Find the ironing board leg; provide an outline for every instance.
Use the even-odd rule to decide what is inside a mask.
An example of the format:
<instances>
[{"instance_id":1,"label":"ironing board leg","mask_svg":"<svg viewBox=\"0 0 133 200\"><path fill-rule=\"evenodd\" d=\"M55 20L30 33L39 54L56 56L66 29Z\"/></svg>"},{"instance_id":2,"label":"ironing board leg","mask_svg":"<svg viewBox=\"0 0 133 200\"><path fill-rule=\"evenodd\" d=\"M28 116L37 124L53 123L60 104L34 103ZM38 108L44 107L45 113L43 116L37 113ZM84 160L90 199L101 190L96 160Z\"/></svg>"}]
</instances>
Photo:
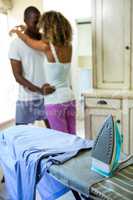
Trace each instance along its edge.
<instances>
[{"instance_id":1,"label":"ironing board leg","mask_svg":"<svg viewBox=\"0 0 133 200\"><path fill-rule=\"evenodd\" d=\"M78 192L74 190L71 190L76 200L82 200Z\"/></svg>"},{"instance_id":2,"label":"ironing board leg","mask_svg":"<svg viewBox=\"0 0 133 200\"><path fill-rule=\"evenodd\" d=\"M87 200L95 200L96 198L95 199L90 197L85 197L85 196L81 194L82 199Z\"/></svg>"}]
</instances>

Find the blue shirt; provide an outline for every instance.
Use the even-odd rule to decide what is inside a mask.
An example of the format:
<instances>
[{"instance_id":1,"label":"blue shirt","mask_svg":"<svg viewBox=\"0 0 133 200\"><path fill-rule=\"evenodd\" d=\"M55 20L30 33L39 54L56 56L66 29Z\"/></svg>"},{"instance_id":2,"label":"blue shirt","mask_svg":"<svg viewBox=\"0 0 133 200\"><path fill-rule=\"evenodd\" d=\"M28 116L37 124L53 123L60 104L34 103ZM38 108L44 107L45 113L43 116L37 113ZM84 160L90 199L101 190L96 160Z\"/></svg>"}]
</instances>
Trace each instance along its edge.
<instances>
[{"instance_id":1,"label":"blue shirt","mask_svg":"<svg viewBox=\"0 0 133 200\"><path fill-rule=\"evenodd\" d=\"M45 174L49 168L53 164L59 164L63 163L68 160L74 156L82 149L88 149L92 147L93 143L92 141L84 140L79 137L50 129L21 125L23 126L15 126L11 128L7 129L1 133L0 140L0 154L2 166L4 170L5 176L10 174L11 179L15 182L15 187L16 197L12 200L35 200L36 185L43 176L45 177ZM43 166L40 164L43 159L45 161ZM6 160L5 156L8 156ZM44 190L45 193L45 187Z\"/></svg>"}]
</instances>

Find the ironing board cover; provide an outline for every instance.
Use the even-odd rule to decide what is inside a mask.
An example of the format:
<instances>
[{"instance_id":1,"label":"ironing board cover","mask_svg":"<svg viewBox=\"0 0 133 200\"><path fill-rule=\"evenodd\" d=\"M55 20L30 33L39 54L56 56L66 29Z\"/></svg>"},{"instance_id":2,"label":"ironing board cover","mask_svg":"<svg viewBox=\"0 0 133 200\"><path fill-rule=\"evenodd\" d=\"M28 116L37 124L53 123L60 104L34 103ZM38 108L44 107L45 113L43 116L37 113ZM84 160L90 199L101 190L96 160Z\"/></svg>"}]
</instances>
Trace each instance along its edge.
<instances>
[{"instance_id":1,"label":"ironing board cover","mask_svg":"<svg viewBox=\"0 0 133 200\"><path fill-rule=\"evenodd\" d=\"M122 169L118 172L112 178L108 178L98 183L94 184L91 188L91 193L97 197L98 197L102 200L133 200L133 155L128 162L129 162L129 166L126 167Z\"/></svg>"}]
</instances>

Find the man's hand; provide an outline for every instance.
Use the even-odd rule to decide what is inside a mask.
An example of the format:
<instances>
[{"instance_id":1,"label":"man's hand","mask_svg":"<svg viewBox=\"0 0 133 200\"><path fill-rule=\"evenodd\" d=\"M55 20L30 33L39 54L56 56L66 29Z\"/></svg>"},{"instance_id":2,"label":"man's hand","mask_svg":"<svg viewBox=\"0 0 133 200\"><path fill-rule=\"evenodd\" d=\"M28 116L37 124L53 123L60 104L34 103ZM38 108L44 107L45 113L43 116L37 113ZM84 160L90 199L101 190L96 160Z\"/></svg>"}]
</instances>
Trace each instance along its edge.
<instances>
[{"instance_id":1,"label":"man's hand","mask_svg":"<svg viewBox=\"0 0 133 200\"><path fill-rule=\"evenodd\" d=\"M50 85L50 84L47 83L42 86L42 90L44 95L53 94L51 93L55 92L56 88L55 90L55 87Z\"/></svg>"}]
</instances>

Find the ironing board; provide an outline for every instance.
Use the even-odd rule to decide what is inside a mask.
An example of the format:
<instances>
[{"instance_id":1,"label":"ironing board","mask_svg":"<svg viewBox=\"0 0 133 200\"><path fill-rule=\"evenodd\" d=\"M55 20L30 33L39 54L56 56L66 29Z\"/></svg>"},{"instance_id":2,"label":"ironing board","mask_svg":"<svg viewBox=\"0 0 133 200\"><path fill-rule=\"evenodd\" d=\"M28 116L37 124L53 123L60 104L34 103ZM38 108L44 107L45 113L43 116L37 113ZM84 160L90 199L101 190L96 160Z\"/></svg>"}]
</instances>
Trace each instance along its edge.
<instances>
[{"instance_id":1,"label":"ironing board","mask_svg":"<svg viewBox=\"0 0 133 200\"><path fill-rule=\"evenodd\" d=\"M78 156L76 156L67 161L63 164L57 165L53 164L52 166L48 168L49 170L50 175L51 175L56 179L72 190L77 200L81 199L79 194L83 195L84 199L93 199L97 198L97 194L101 192L102 194L102 191L99 192L99 186L98 188L96 184L100 181L99 180L104 182L105 178L95 172L91 170L91 151L89 150L81 150L78 154L74 154ZM61 133L55 133L56 131L46 129L42 128L23 126L19 127L12 127L11 129L7 129L2 135L1 133L1 159L2 163L6 161L5 170L6 172L5 177L10 177L11 182L17 184L16 179L15 167L16 159L11 159L13 158L11 157L16 158L16 154L14 150L16 144L16 150L18 150L17 146L18 147L20 148L20 144L22 144L21 149L25 151L25 146L22 145L27 145L27 142L23 143L22 136L27 136L23 138L25 139L29 139L30 143L28 141L28 147L26 146L27 149L32 145L31 140L34 133L35 138L38 138L38 140L34 139L33 141L35 146L36 142L37 141L38 141L40 146L40 137L44 137L44 135L40 134L45 132L45 139L47 134L48 138L50 135L50 142L51 140L51 136L57 135ZM46 162L46 158L44 158L40 160L39 168L42 169L40 165L45 166ZM129 172L129 177L127 178L131 180L131 184L133 182L133 178L132 171L131 172L129 168L128 174ZM67 137L67 142L69 138L69 137L73 137L71 135L62 133L63 134L61 138ZM11 143L12 144L12 140L16 142L12 147ZM127 200L132 200L133 198L124 198ZM133 160L132 158L132 163L130 163L131 167L133 166ZM44 140L41 140L42 144L42 142L44 146ZM70 150L73 146L69 146ZM11 152L9 151L11 148ZM4 159L8 157L8 159ZM59 140L56 141L59 142ZM129 183L126 184L129 185ZM25 130L26 132L23 131ZM14 139L15 136L15 141ZM13 173L10 172L15 172ZM131 193L132 195L132 190Z\"/></svg>"},{"instance_id":2,"label":"ironing board","mask_svg":"<svg viewBox=\"0 0 133 200\"><path fill-rule=\"evenodd\" d=\"M91 157L90 159L91 150L89 151L80 152L80 154L68 161L63 164L56 166L57 165L52 165L49 170L50 174L57 179L62 183L70 188L71 188L76 200L80 200L81 198L80 196L87 200L101 199L112 200L116 199L127 200L132 200L133 198L133 156L132 159L132 164L125 168L120 171L120 173L126 173L126 177L122 175L115 175L113 178L104 179L99 183L94 184L90 187L94 180L99 182L98 180L99 178L96 173L90 170L91 166ZM129 197L124 196L125 189L124 188L126 184L127 190L125 191L129 190L130 195L126 195ZM119 189L119 191L117 191L116 186L116 182L117 182ZM122 197L118 194L121 192L122 191L123 199ZM120 176L120 180L118 180L119 176ZM131 186L130 188L129 186L129 182ZM107 189L109 185L110 189ZM122 190L122 186L123 186L123 190Z\"/></svg>"},{"instance_id":3,"label":"ironing board","mask_svg":"<svg viewBox=\"0 0 133 200\"><path fill-rule=\"evenodd\" d=\"M92 176L94 175L93 171L92 174L90 169L91 167L91 163L90 156L91 152L89 151L84 151L77 154L79 155L71 159L63 164L59 165L58 166L54 165L50 167L49 172L52 176L65 185L70 188L71 188L75 195L77 191L77 193L82 194L86 197L89 197L90 193L89 195L88 183L92 184L91 183ZM77 199L80 199L80 196L79 198L77 194Z\"/></svg>"}]
</instances>

